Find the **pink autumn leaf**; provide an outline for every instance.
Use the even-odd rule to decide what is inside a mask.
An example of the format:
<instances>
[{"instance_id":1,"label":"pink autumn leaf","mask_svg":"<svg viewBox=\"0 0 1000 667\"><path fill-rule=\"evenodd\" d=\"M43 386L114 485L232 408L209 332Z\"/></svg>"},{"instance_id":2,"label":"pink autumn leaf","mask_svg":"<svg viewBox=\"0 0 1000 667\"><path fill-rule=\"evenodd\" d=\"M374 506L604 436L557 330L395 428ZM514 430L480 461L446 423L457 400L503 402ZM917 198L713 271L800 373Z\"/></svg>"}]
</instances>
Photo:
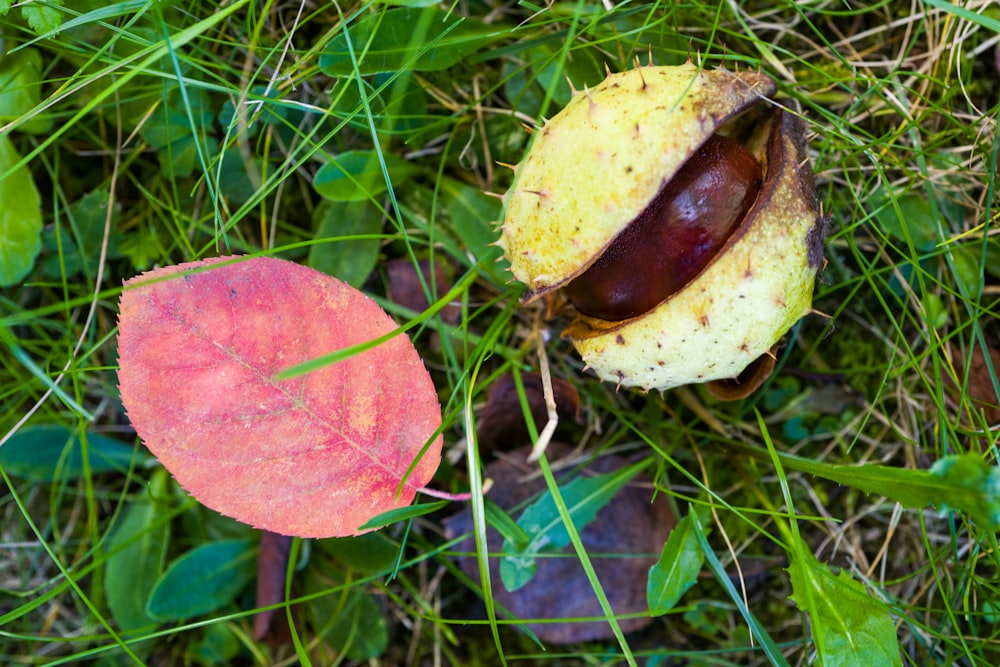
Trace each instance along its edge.
<instances>
[{"instance_id":1,"label":"pink autumn leaf","mask_svg":"<svg viewBox=\"0 0 1000 667\"><path fill-rule=\"evenodd\" d=\"M428 483L440 463L440 407L432 381L408 338L403 334L347 359L293 379L277 380L279 372L295 364L374 339L397 327L372 299L334 278L298 264L271 258L218 258L154 270L126 282L119 308L119 388L129 419L147 447L194 497L213 509L254 526L282 534L309 537L349 536L375 515L410 504L417 490Z\"/></svg>"}]
</instances>

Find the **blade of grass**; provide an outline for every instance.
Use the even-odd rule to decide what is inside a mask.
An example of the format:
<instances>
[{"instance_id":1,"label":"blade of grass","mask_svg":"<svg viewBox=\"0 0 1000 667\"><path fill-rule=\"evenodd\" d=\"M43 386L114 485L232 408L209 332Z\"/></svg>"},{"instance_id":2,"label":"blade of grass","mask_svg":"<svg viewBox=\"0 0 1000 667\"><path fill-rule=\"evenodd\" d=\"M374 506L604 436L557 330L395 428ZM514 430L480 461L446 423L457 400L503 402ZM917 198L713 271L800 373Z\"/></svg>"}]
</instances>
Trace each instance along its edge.
<instances>
[{"instance_id":1,"label":"blade of grass","mask_svg":"<svg viewBox=\"0 0 1000 667\"><path fill-rule=\"evenodd\" d=\"M465 385L465 396L463 414L463 425L466 441L466 453L471 499L470 503L473 519L476 552L480 573L480 584L492 636L501 665L506 667L507 661L499 634L495 605L493 598L488 556L489 556L486 529L486 513L480 460L476 439L475 419L472 403L473 390L480 369L485 357L479 357Z\"/></svg>"}]
</instances>

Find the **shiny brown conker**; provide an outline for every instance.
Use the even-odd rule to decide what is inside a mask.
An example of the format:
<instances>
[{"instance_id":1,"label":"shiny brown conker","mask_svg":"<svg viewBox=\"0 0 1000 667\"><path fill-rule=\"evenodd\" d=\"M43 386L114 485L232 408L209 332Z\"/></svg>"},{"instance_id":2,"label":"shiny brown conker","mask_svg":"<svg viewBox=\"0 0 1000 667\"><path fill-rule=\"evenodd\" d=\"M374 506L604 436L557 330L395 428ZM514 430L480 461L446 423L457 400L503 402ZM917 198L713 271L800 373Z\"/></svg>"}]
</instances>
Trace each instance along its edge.
<instances>
[{"instance_id":1,"label":"shiny brown conker","mask_svg":"<svg viewBox=\"0 0 1000 667\"><path fill-rule=\"evenodd\" d=\"M816 273L823 266L822 245L825 231L808 154L804 119L772 101L779 86L761 71L712 69L691 62L676 66L646 66L608 75L601 83L575 93L566 107L539 127L506 195L499 244L515 278L524 284L523 304L544 300L549 316L565 314L571 318L562 334L577 349L588 370L617 386L662 391L685 384L722 382L752 391L770 368L765 359L794 324L810 312ZM738 186L734 195L716 189L711 175L731 171L726 161L682 178L679 174L702 144L719 145L713 134L736 138L759 162L764 175L754 198ZM729 237L687 266L686 252L703 241L702 232L666 234L664 242L651 232L618 237L641 217L655 230L664 225L662 211L679 208L677 192L702 192L701 200L723 231L703 234L710 238ZM580 308L575 308L566 297L565 286L581 278L613 244L630 248L621 260L634 275L601 276L601 267L613 263L614 252L593 271L599 279L569 289ZM742 216L725 214L727 199L749 207ZM658 265L669 272L666 282L656 274ZM607 307L606 295L625 306ZM628 287L610 287L621 278ZM691 185L706 177L709 185ZM754 176L735 181L757 182ZM758 173L752 165L744 173Z\"/></svg>"},{"instance_id":2,"label":"shiny brown conker","mask_svg":"<svg viewBox=\"0 0 1000 667\"><path fill-rule=\"evenodd\" d=\"M726 136L714 134L696 151L650 203L611 243L600 257L580 275L563 288L565 296L582 314L613 322L631 318L649 311L690 281L710 262L746 215L756 199L762 180L762 166L741 143Z\"/></svg>"}]
</instances>

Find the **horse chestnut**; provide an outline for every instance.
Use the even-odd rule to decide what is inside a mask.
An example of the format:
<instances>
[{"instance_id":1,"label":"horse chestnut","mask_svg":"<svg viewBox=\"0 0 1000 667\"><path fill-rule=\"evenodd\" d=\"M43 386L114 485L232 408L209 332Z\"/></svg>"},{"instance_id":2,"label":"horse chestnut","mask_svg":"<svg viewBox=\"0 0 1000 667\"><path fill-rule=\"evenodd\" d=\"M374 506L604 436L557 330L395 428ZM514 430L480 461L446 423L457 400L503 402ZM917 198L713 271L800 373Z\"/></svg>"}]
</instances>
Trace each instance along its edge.
<instances>
[{"instance_id":1,"label":"horse chestnut","mask_svg":"<svg viewBox=\"0 0 1000 667\"><path fill-rule=\"evenodd\" d=\"M563 288L565 296L585 315L612 321L619 321L647 312L685 284L701 270L719 250L756 199L761 180L761 165L738 141L714 134L681 168L634 221L629 224L586 271Z\"/></svg>"},{"instance_id":2,"label":"horse chestnut","mask_svg":"<svg viewBox=\"0 0 1000 667\"><path fill-rule=\"evenodd\" d=\"M823 228L800 119L764 101L777 87L764 73L702 69L690 63L676 67L642 67L609 76L595 88L576 93L567 106L536 132L531 149L516 170L514 182L505 197L505 213L499 245L505 250L515 277L526 284L525 304L544 297L554 304L569 303L573 318L564 332L596 375L624 386L662 389L693 382L725 383L729 398L736 383L757 386L771 365L753 362L767 353L798 319L810 310L815 273L822 263Z\"/></svg>"}]
</instances>

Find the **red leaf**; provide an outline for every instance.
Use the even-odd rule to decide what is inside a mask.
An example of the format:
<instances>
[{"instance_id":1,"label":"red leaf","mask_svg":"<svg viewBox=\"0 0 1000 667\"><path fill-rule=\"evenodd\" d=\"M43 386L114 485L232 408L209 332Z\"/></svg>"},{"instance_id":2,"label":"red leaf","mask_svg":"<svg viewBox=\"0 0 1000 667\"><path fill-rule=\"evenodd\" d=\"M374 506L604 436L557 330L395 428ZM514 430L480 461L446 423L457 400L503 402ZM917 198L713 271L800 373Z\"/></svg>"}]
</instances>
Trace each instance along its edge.
<instances>
[{"instance_id":1,"label":"red leaf","mask_svg":"<svg viewBox=\"0 0 1000 667\"><path fill-rule=\"evenodd\" d=\"M218 258L155 270L127 281L121 300L119 324L120 390L130 420L148 448L192 495L209 507L254 526L282 534L309 537L358 535L358 527L380 513L412 503L416 490L430 481L440 462L441 436L420 454L441 423L440 408L432 381L410 341L403 334L364 352L301 377L280 381L275 377L282 370L303 361L375 338L396 328L393 322L368 296L329 276L290 262L269 258L246 259ZM396 497L400 482L417 456L420 460Z\"/></svg>"}]
</instances>

